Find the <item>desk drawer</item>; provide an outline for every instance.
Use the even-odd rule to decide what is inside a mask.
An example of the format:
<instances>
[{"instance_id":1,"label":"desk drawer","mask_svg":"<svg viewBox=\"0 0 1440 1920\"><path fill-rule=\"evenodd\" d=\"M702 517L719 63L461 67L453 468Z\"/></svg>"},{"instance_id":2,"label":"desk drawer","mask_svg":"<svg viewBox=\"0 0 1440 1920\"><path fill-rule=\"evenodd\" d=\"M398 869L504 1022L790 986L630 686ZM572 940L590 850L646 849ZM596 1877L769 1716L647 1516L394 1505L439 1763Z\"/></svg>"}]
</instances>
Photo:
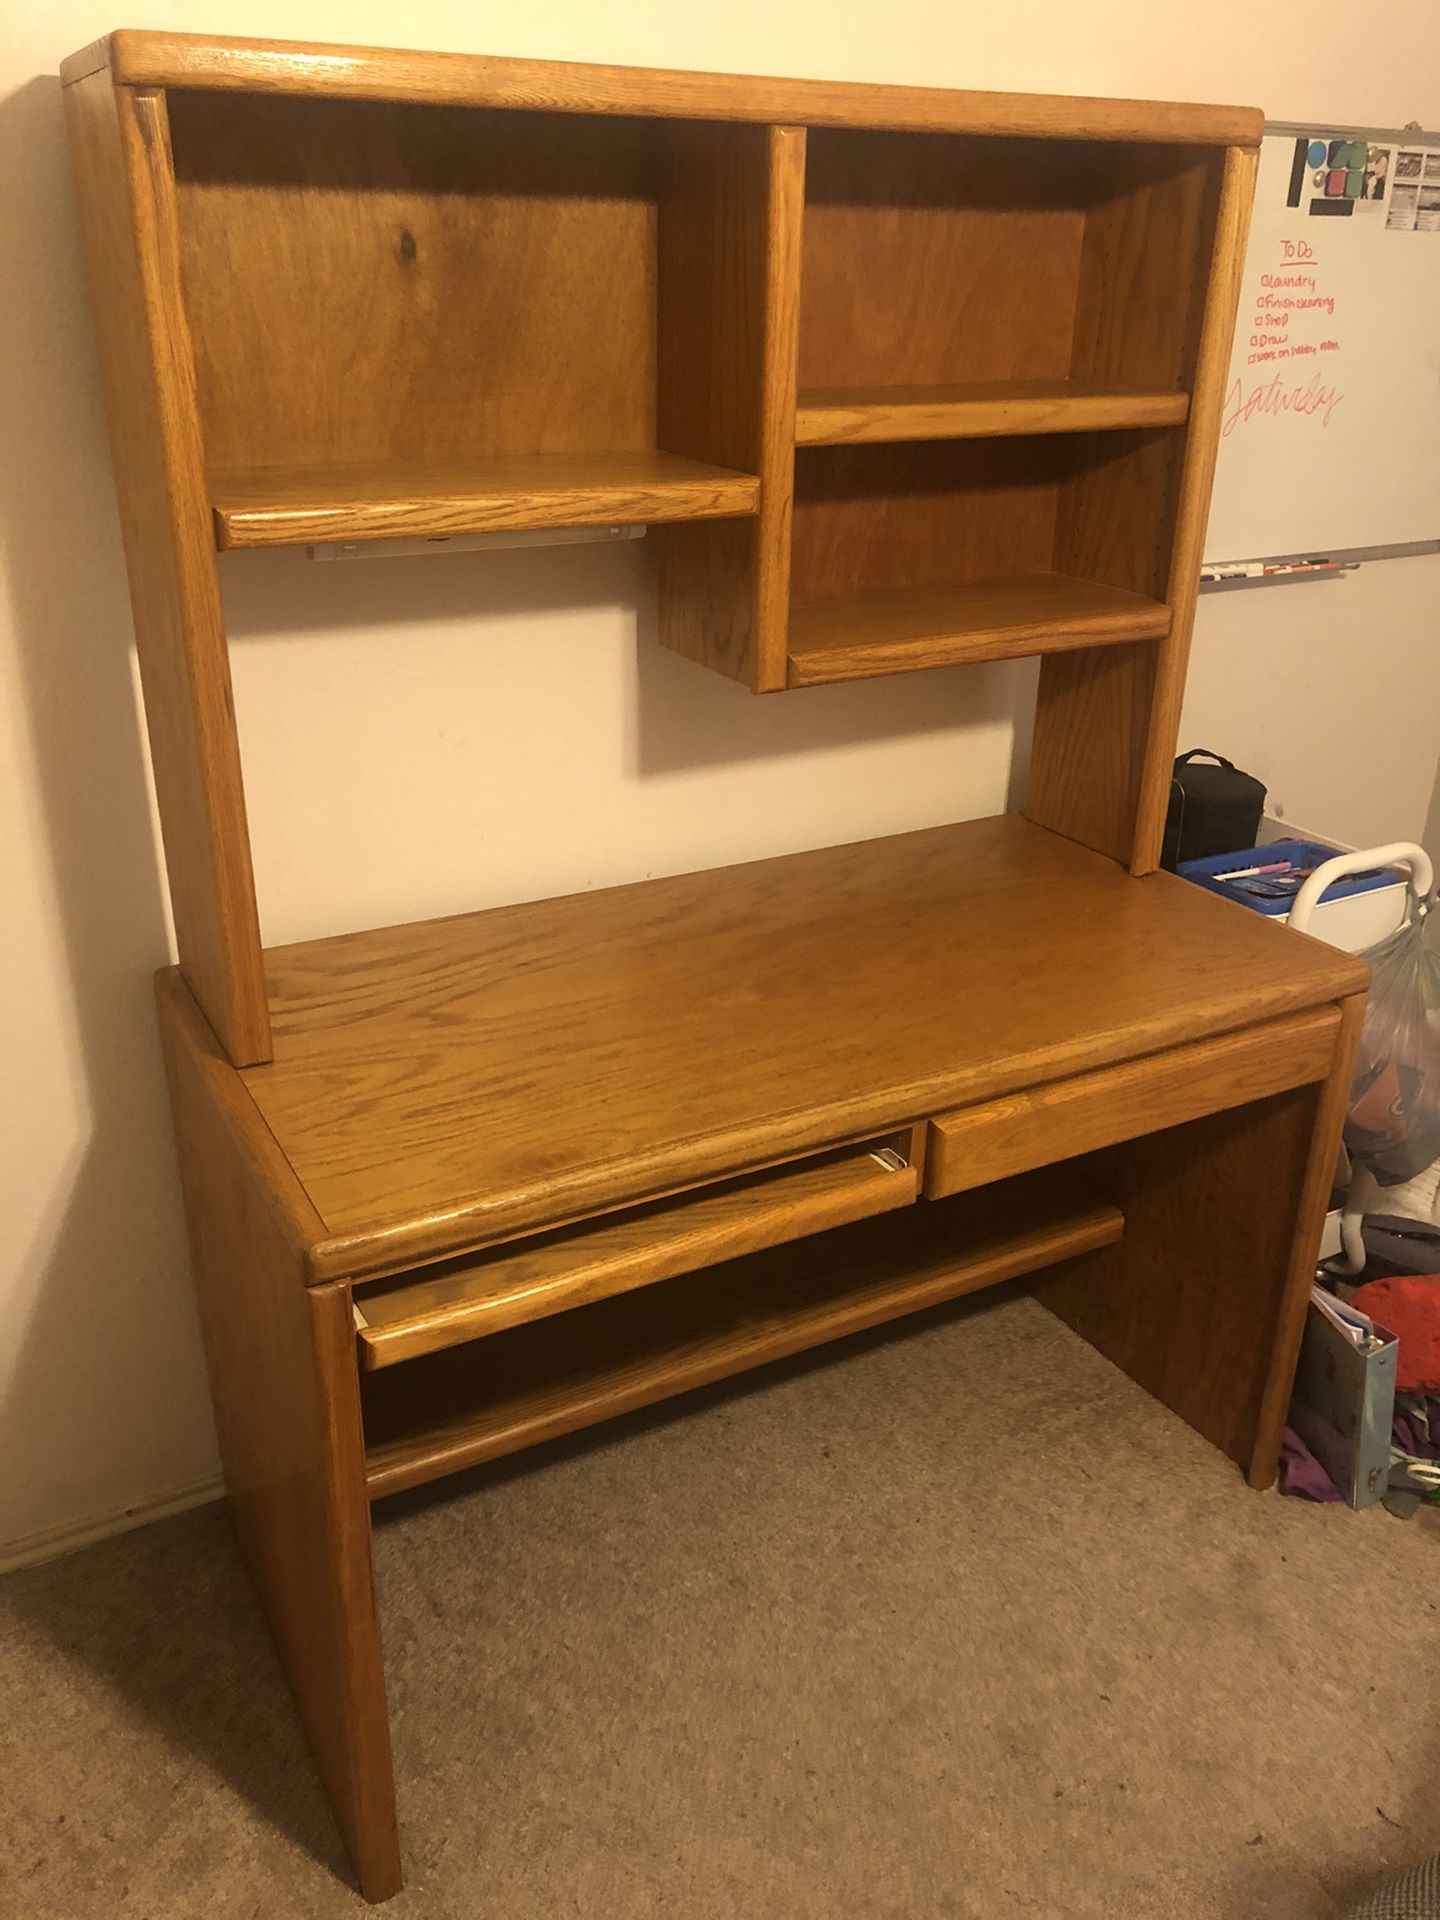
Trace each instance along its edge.
<instances>
[{"instance_id":1,"label":"desk drawer","mask_svg":"<svg viewBox=\"0 0 1440 1920\"><path fill-rule=\"evenodd\" d=\"M1341 1017L1334 1006L1019 1092L935 1118L929 1130L924 1188L927 1198L936 1199L1323 1079L1332 1065Z\"/></svg>"},{"instance_id":2,"label":"desk drawer","mask_svg":"<svg viewBox=\"0 0 1440 1920\"><path fill-rule=\"evenodd\" d=\"M919 1195L919 1170L906 1159L910 1134L862 1144L506 1245L356 1289L355 1306L361 1365L368 1369L386 1366L737 1257L912 1204Z\"/></svg>"}]
</instances>

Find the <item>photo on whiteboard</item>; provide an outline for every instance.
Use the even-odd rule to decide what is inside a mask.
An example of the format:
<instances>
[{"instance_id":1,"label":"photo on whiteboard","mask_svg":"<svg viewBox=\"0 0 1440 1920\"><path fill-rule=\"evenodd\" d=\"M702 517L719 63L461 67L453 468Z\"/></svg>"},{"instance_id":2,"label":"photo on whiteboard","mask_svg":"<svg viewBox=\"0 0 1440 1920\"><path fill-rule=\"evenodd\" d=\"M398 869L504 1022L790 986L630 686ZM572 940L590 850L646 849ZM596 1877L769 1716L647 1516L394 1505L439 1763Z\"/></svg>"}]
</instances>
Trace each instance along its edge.
<instances>
[{"instance_id":1,"label":"photo on whiteboard","mask_svg":"<svg viewBox=\"0 0 1440 1920\"><path fill-rule=\"evenodd\" d=\"M1440 185L1433 187L1424 187L1420 189L1415 229L1430 232L1440 232Z\"/></svg>"},{"instance_id":2,"label":"photo on whiteboard","mask_svg":"<svg viewBox=\"0 0 1440 1920\"><path fill-rule=\"evenodd\" d=\"M1401 151L1398 156L1395 166L1395 178L1399 181L1420 181L1425 156L1420 151Z\"/></svg>"},{"instance_id":3,"label":"photo on whiteboard","mask_svg":"<svg viewBox=\"0 0 1440 1920\"><path fill-rule=\"evenodd\" d=\"M1372 202L1383 202L1391 163L1391 151L1390 147L1371 144L1367 150L1363 188L1363 199Z\"/></svg>"},{"instance_id":4,"label":"photo on whiteboard","mask_svg":"<svg viewBox=\"0 0 1440 1920\"><path fill-rule=\"evenodd\" d=\"M1406 231L1415 230L1420 190L1418 185L1396 182L1392 192L1386 220L1386 229Z\"/></svg>"},{"instance_id":5,"label":"photo on whiteboard","mask_svg":"<svg viewBox=\"0 0 1440 1920\"><path fill-rule=\"evenodd\" d=\"M1428 153L1425 157L1423 179L1425 184L1440 184L1440 151Z\"/></svg>"}]
</instances>

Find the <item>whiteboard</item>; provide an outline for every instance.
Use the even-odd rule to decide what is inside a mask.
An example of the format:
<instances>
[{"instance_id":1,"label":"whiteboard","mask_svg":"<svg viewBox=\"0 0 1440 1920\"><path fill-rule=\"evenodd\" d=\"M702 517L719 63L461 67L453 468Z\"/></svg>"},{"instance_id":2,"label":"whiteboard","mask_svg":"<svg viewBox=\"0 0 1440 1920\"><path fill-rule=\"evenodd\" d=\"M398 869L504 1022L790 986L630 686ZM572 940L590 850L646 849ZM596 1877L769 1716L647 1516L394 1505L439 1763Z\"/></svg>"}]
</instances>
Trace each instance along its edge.
<instances>
[{"instance_id":1,"label":"whiteboard","mask_svg":"<svg viewBox=\"0 0 1440 1920\"><path fill-rule=\"evenodd\" d=\"M1207 564L1330 553L1440 539L1440 136L1288 127L1263 139L1251 228L1222 417L1218 460L1205 552Z\"/></svg>"}]
</instances>

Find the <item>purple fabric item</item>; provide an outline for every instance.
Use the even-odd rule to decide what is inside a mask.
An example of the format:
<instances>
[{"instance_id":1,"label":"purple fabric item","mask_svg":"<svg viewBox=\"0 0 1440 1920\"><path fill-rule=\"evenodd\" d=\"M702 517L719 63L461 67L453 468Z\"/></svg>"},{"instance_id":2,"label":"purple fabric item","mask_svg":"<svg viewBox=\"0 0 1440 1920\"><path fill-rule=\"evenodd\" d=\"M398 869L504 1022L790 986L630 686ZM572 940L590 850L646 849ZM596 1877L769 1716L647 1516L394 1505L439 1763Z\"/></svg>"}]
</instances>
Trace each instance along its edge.
<instances>
[{"instance_id":1,"label":"purple fabric item","mask_svg":"<svg viewBox=\"0 0 1440 1920\"><path fill-rule=\"evenodd\" d=\"M1440 1397L1430 1396L1418 1408L1397 1400L1392 1430L1392 1441L1395 1446L1417 1459L1440 1459Z\"/></svg>"},{"instance_id":2,"label":"purple fabric item","mask_svg":"<svg viewBox=\"0 0 1440 1920\"><path fill-rule=\"evenodd\" d=\"M1293 1429L1287 1425L1283 1432L1280 1453L1280 1485L1283 1493L1308 1499L1317 1503L1336 1503L1342 1501L1342 1496L1320 1463Z\"/></svg>"}]
</instances>

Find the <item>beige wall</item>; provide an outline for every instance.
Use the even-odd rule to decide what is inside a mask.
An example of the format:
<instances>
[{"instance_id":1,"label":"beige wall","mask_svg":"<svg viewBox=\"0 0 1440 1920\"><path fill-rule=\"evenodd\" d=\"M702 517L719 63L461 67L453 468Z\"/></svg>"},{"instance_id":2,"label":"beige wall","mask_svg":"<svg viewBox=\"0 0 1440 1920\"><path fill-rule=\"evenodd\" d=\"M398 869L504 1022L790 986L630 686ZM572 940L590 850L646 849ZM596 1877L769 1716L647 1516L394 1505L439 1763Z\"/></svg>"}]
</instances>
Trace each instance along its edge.
<instances>
[{"instance_id":1,"label":"beige wall","mask_svg":"<svg viewBox=\"0 0 1440 1920\"><path fill-rule=\"evenodd\" d=\"M1440 556L1423 556L1370 565L1353 574L1207 592L1201 600L1182 726L1182 746L1208 746L1222 751L1268 783L1268 811L1302 828L1354 846L1423 838L1440 749Z\"/></svg>"},{"instance_id":2,"label":"beige wall","mask_svg":"<svg viewBox=\"0 0 1440 1920\"><path fill-rule=\"evenodd\" d=\"M0 642L8 749L0 766L5 899L6 1257L0 1280L0 1549L184 1492L215 1470L148 994L148 972L166 956L166 926L127 648L128 617L53 75L60 56L114 25L114 0L23 3L0 48L0 421L0 518L5 546ZM1031 681L1027 667L977 668L762 702L635 641L636 553L585 550L315 567L294 556L237 556L225 573L265 929L269 941L708 864L1000 809ZM209 0L128 12L128 23L852 78L1257 102L1276 115L1440 122L1440 13L1426 0L1398 0L1370 31L1316 34L1309 8L1217 0L1202 14L1139 0L998 7L975 0L740 0L707 9L649 0L495 7L417 0L402 10L364 0ZM1232 596L1202 607L1187 738L1230 749L1268 777L1290 816L1355 840L1421 831L1433 777L1437 715L1414 692L1435 646L1440 561L1398 563L1332 587Z\"/></svg>"}]
</instances>

